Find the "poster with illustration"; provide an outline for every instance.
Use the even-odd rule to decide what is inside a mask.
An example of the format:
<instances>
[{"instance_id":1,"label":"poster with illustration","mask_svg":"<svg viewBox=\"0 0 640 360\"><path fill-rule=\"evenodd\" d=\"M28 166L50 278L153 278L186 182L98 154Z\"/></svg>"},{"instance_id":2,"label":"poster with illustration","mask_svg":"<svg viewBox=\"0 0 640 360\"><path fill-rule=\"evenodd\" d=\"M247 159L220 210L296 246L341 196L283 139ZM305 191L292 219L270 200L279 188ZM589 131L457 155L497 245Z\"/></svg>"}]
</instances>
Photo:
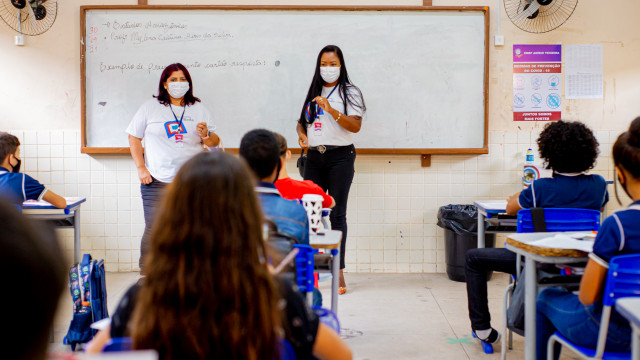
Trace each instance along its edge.
<instances>
[{"instance_id":1,"label":"poster with illustration","mask_svg":"<svg viewBox=\"0 0 640 360\"><path fill-rule=\"evenodd\" d=\"M548 121L561 120L561 81L562 77L561 68L561 45L517 45L513 46L513 109L514 121Z\"/></svg>"}]
</instances>

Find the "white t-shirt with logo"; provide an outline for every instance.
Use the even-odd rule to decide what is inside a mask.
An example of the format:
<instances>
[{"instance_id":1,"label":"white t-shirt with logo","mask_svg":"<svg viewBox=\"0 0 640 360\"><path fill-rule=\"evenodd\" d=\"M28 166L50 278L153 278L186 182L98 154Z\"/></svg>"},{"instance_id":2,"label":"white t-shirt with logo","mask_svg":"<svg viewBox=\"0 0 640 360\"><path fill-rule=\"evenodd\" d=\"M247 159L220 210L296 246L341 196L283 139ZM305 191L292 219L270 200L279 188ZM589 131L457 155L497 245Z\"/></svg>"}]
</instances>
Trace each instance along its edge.
<instances>
[{"instance_id":1,"label":"white t-shirt with logo","mask_svg":"<svg viewBox=\"0 0 640 360\"><path fill-rule=\"evenodd\" d=\"M338 124L331 114L326 111L322 110L315 121L307 127L307 135L310 146L329 145L344 146L353 144L352 133ZM336 85L337 88L331 94L333 87L323 87L321 94L322 97L326 97L330 94L328 101L331 107L345 116L348 112L348 116L363 116L362 110L348 102L348 111L345 110L345 105L340 95L340 86ZM347 92L348 96L359 105L362 105L363 101L359 91L351 86L347 86Z\"/></svg>"},{"instance_id":2,"label":"white t-shirt with logo","mask_svg":"<svg viewBox=\"0 0 640 360\"><path fill-rule=\"evenodd\" d=\"M145 165L153 177L162 182L171 182L179 169L185 162L198 153L203 151L201 138L196 129L198 123L205 122L210 130L214 128L211 123L211 116L208 110L199 102L186 107L163 105L155 98L147 101L140 107L132 119L126 131L130 135L143 139L145 151ZM184 110L181 128L179 122Z\"/></svg>"}]
</instances>

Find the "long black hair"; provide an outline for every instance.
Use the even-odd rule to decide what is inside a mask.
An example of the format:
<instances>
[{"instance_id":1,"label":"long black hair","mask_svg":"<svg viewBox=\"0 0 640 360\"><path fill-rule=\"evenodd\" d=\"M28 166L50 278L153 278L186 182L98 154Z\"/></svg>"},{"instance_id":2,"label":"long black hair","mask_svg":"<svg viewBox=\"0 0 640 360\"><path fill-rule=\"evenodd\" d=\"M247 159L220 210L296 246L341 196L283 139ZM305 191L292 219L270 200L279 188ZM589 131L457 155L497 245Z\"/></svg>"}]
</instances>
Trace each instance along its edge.
<instances>
[{"instance_id":1,"label":"long black hair","mask_svg":"<svg viewBox=\"0 0 640 360\"><path fill-rule=\"evenodd\" d=\"M170 104L170 96L168 92L164 87L165 83L174 71L182 71L189 84L189 89L184 96L182 105L186 106L195 104L196 102L200 102L201 100L193 95L193 86L191 77L188 71L185 66L180 63L175 63L167 66L163 71L161 75L159 84L158 89L158 95L154 95L153 97L158 99L158 102L166 106Z\"/></svg>"},{"instance_id":2,"label":"long black hair","mask_svg":"<svg viewBox=\"0 0 640 360\"><path fill-rule=\"evenodd\" d=\"M619 136L613 146L612 150L613 160L616 167L624 169L632 176L637 179L640 178L640 117L637 117L632 121L628 130L620 135ZM615 185L615 193L618 203L621 204L620 200L618 196L617 187ZM617 176L614 173L614 180L617 186ZM628 181L629 180L625 181L625 187Z\"/></svg>"},{"instance_id":3,"label":"long black hair","mask_svg":"<svg viewBox=\"0 0 640 360\"><path fill-rule=\"evenodd\" d=\"M338 56L341 65L339 79L338 77L339 94L345 106L345 115L349 116L347 103L365 112L366 108L362 94L358 87L351 84L348 74L342 51L337 45L327 45L319 53L317 59L314 76L309 89L300 114L299 123L305 127L314 122L316 116L315 107L310 105L310 114L308 118L306 113L308 104L316 97L321 95L322 89L324 85L324 81L320 74L320 68L321 58L324 53L333 52ZM359 96L361 102L354 100L354 93Z\"/></svg>"}]
</instances>

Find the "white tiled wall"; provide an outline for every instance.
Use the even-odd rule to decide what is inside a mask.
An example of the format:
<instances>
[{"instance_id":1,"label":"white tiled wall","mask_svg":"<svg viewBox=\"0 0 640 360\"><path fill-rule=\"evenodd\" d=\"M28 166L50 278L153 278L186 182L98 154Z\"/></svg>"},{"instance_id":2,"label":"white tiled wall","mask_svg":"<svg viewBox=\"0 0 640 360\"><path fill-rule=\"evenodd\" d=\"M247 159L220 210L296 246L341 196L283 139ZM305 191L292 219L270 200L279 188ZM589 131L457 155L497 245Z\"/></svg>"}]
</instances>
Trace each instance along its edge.
<instances>
[{"instance_id":1,"label":"white tiled wall","mask_svg":"<svg viewBox=\"0 0 640 360\"><path fill-rule=\"evenodd\" d=\"M431 167L422 168L419 156L358 155L356 162L356 174L349 198L348 211L349 234L346 257L347 270L361 272L444 272L444 249L443 232L436 224L436 214L441 205L471 203L477 199L505 198L521 189L522 153L534 143L539 133L527 131L513 132L491 131L489 154L477 156L433 156ZM88 155L80 153L80 134L76 131L11 131L19 137L22 144L23 169L57 193L66 196L84 196L88 202L82 206L81 218L82 252L90 251L95 258L105 258L107 271L129 271L138 269L139 246L144 223L137 173L129 155ZM608 179L612 179L611 148L620 131L601 131L596 133L602 154L594 171ZM72 249L71 231L62 234L69 257ZM295 158L288 165L290 175L296 177Z\"/></svg>"}]
</instances>

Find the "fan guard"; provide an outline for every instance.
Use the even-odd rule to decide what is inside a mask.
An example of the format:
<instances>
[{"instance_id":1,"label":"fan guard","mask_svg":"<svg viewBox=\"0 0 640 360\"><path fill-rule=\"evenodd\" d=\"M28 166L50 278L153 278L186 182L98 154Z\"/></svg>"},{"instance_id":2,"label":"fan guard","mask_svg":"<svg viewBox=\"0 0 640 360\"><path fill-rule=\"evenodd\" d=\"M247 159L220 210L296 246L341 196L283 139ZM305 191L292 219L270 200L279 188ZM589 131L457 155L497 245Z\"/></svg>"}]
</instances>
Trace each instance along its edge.
<instances>
[{"instance_id":1,"label":"fan guard","mask_svg":"<svg viewBox=\"0 0 640 360\"><path fill-rule=\"evenodd\" d=\"M577 6L578 0L504 0L504 5L507 15L514 25L522 30L532 33L543 33L551 31L559 27L566 22Z\"/></svg>"},{"instance_id":2,"label":"fan guard","mask_svg":"<svg viewBox=\"0 0 640 360\"><path fill-rule=\"evenodd\" d=\"M42 34L51 28L57 17L57 0L0 0L0 18L10 27L21 34L33 36Z\"/></svg>"}]
</instances>

